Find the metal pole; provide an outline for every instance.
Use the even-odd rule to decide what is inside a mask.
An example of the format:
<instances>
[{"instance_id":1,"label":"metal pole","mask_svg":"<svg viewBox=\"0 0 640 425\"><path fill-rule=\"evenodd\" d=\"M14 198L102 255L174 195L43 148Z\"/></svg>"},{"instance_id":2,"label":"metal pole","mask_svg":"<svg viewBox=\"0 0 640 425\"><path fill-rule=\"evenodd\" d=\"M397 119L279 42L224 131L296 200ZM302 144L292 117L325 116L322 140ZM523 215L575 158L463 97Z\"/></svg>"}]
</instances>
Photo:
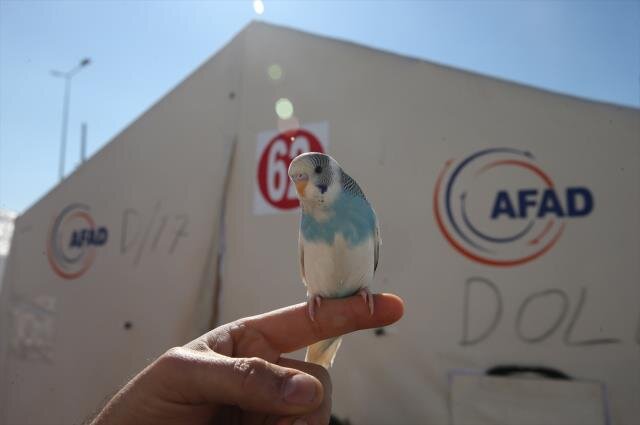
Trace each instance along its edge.
<instances>
[{"instance_id":1,"label":"metal pole","mask_svg":"<svg viewBox=\"0 0 640 425\"><path fill-rule=\"evenodd\" d=\"M70 85L71 75L65 75L65 90L63 104L62 128L61 135L60 157L59 164L59 178L61 182L64 178L64 174L66 151L66 143L67 131L68 113L69 107L70 89Z\"/></svg>"},{"instance_id":2,"label":"metal pole","mask_svg":"<svg viewBox=\"0 0 640 425\"><path fill-rule=\"evenodd\" d=\"M81 126L81 136L80 157L80 162L81 164L85 162L86 158L86 153L87 131L87 125L84 121Z\"/></svg>"},{"instance_id":3,"label":"metal pole","mask_svg":"<svg viewBox=\"0 0 640 425\"><path fill-rule=\"evenodd\" d=\"M60 77L65 79L65 85L63 103L62 128L61 131L60 155L59 162L59 177L61 182L64 177L66 153L66 145L68 121L70 97L71 78L84 67L88 66L91 62L90 58L85 58L80 61L80 63L67 72L63 72L55 70L51 70L51 75L55 77Z\"/></svg>"}]
</instances>

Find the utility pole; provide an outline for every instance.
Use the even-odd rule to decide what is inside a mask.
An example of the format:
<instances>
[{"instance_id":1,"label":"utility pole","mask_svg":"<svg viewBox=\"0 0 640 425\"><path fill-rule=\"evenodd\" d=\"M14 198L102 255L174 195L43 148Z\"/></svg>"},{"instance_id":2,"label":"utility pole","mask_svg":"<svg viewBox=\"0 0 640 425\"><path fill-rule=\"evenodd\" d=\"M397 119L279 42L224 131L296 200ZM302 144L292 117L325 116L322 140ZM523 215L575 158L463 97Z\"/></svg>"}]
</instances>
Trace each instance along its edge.
<instances>
[{"instance_id":1,"label":"utility pole","mask_svg":"<svg viewBox=\"0 0 640 425\"><path fill-rule=\"evenodd\" d=\"M63 102L62 123L59 166L59 178L61 182L64 177L66 149L67 129L68 124L69 104L70 99L71 79L76 74L83 68L89 65L92 61L88 58L83 58L80 63L70 70L65 72L54 70L50 71L52 76L57 77L64 78L65 84Z\"/></svg>"},{"instance_id":2,"label":"utility pole","mask_svg":"<svg viewBox=\"0 0 640 425\"><path fill-rule=\"evenodd\" d=\"M86 155L87 133L87 125L84 121L81 126L81 134L80 155L80 164L84 163L86 159Z\"/></svg>"}]
</instances>

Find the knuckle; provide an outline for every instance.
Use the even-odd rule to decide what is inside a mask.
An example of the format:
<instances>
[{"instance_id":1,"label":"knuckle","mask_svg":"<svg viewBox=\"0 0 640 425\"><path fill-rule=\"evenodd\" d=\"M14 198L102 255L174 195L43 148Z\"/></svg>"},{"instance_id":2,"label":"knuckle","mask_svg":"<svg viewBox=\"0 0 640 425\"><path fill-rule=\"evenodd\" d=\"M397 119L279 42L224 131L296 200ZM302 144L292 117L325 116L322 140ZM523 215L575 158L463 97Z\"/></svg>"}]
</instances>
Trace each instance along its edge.
<instances>
[{"instance_id":1,"label":"knuckle","mask_svg":"<svg viewBox=\"0 0 640 425\"><path fill-rule=\"evenodd\" d=\"M268 367L266 361L260 358L254 357L249 358L242 358L237 360L234 364L234 371L239 374L241 378L241 389L246 392L250 392L255 391L258 383L263 378Z\"/></svg>"},{"instance_id":2,"label":"knuckle","mask_svg":"<svg viewBox=\"0 0 640 425\"><path fill-rule=\"evenodd\" d=\"M158 358L157 362L159 367L165 367L169 369L178 369L183 367L187 362L189 358L189 349L182 347L173 347L167 351Z\"/></svg>"},{"instance_id":3,"label":"knuckle","mask_svg":"<svg viewBox=\"0 0 640 425\"><path fill-rule=\"evenodd\" d=\"M185 345L184 348L186 348L199 352L206 352L210 350L209 346L207 343L207 339L204 338L214 338L207 335L205 335L205 336L192 341Z\"/></svg>"},{"instance_id":4,"label":"knuckle","mask_svg":"<svg viewBox=\"0 0 640 425\"><path fill-rule=\"evenodd\" d=\"M168 360L169 361L182 361L186 355L186 349L183 347L173 347L169 349L161 356L161 357Z\"/></svg>"},{"instance_id":5,"label":"knuckle","mask_svg":"<svg viewBox=\"0 0 640 425\"><path fill-rule=\"evenodd\" d=\"M241 319L234 322L228 323L230 324L223 325L222 330L223 329L230 334L236 344L240 340L241 340L247 328L246 319Z\"/></svg>"}]
</instances>

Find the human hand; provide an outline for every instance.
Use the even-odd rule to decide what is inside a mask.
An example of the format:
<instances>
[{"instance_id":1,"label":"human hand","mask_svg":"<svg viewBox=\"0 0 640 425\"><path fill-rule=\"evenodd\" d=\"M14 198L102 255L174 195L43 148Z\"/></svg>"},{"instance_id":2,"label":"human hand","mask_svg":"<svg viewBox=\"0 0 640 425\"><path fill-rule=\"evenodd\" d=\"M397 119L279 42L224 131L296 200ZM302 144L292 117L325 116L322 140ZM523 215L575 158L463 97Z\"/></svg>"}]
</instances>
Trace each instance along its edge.
<instances>
[{"instance_id":1,"label":"human hand","mask_svg":"<svg viewBox=\"0 0 640 425\"><path fill-rule=\"evenodd\" d=\"M328 372L319 365L281 357L281 354L295 351L318 341L363 329L385 326L399 320L403 313L403 301L394 295L374 294L375 313L370 315L367 305L357 296L341 299L325 299L312 323L303 303L225 324L180 347L170 349L136 376L117 393L93 421L92 425L129 424L244 424L311 425L328 424L331 411L331 382Z\"/></svg>"}]
</instances>

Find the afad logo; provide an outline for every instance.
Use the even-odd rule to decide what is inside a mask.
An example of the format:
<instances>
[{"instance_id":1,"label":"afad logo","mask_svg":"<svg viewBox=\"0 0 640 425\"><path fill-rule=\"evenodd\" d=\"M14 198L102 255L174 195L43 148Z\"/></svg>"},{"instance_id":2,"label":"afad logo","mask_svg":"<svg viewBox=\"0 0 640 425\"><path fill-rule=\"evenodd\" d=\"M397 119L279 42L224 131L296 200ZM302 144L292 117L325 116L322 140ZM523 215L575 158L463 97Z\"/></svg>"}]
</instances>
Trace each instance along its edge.
<instances>
[{"instance_id":1,"label":"afad logo","mask_svg":"<svg viewBox=\"0 0 640 425\"><path fill-rule=\"evenodd\" d=\"M593 193L584 186L567 187L557 186L551 177L537 165L531 153L509 148L493 148L476 152L459 161L447 161L437 180L433 196L434 213L437 224L445 238L459 253L476 262L487 265L501 267L516 266L532 261L549 251L561 237L568 221L584 217L592 212L594 205Z\"/></svg>"},{"instance_id":2,"label":"afad logo","mask_svg":"<svg viewBox=\"0 0 640 425\"><path fill-rule=\"evenodd\" d=\"M50 266L57 275L65 279L75 279L84 274L91 266L95 258L97 248L104 245L108 239L108 231L106 227L96 225L90 213L90 209L87 205L75 203L65 207L54 220L51 227L47 244L47 255Z\"/></svg>"}]
</instances>

